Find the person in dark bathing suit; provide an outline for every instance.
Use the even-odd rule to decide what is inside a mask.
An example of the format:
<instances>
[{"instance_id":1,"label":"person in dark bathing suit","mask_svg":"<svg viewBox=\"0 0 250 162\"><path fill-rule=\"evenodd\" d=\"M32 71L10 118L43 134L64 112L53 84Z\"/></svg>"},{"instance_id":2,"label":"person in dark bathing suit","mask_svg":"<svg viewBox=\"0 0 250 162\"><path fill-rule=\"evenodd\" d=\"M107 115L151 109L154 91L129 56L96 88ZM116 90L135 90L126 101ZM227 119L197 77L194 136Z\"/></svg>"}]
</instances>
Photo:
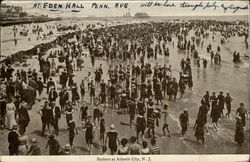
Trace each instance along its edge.
<instances>
[{"instance_id":1,"label":"person in dark bathing suit","mask_svg":"<svg viewBox=\"0 0 250 162\"><path fill-rule=\"evenodd\" d=\"M111 123L110 130L111 131L107 132L106 141L105 139L105 144L106 144L108 140L108 146L111 152L111 155L114 155L117 151L117 142L120 143L119 139L118 138L118 133L114 130L115 128L116 127L112 124Z\"/></svg>"},{"instance_id":2,"label":"person in dark bathing suit","mask_svg":"<svg viewBox=\"0 0 250 162\"><path fill-rule=\"evenodd\" d=\"M88 119L86 123L84 128L86 129L85 135L85 139L88 146L89 154L92 154L92 150L93 138L93 124L91 120L91 116L88 116Z\"/></svg>"},{"instance_id":3,"label":"person in dark bathing suit","mask_svg":"<svg viewBox=\"0 0 250 162\"><path fill-rule=\"evenodd\" d=\"M181 138L183 138L186 132L187 128L189 124L189 117L187 109L184 109L184 111L180 116L180 125L182 130L181 131Z\"/></svg>"},{"instance_id":4,"label":"person in dark bathing suit","mask_svg":"<svg viewBox=\"0 0 250 162\"><path fill-rule=\"evenodd\" d=\"M226 116L229 117L230 117L231 109L231 103L233 100L231 96L230 97L230 93L227 93L227 96L225 98L225 102L227 110Z\"/></svg>"}]
</instances>

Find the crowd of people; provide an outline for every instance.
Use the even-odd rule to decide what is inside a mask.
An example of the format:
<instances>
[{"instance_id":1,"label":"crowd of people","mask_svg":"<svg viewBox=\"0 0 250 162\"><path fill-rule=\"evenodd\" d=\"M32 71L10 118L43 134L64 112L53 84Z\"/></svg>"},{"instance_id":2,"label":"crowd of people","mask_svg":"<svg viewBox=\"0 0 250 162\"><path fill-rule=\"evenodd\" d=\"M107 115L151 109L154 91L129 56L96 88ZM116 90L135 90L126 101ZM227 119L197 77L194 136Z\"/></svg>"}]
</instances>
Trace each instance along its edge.
<instances>
[{"instance_id":1,"label":"crowd of people","mask_svg":"<svg viewBox=\"0 0 250 162\"><path fill-rule=\"evenodd\" d=\"M166 137L166 129L170 138L172 133L169 127L169 107L168 102L179 102L178 98L183 99L188 88L191 92L193 85L191 60L195 60L197 67L200 67L200 58L196 48L203 45L203 41L209 37L209 29L212 33L219 32L224 36L221 44L235 32L239 35L244 35L241 30L234 30L234 28L224 28L224 23L209 21L191 21L174 23L170 22L130 24L120 25L97 29L89 27L83 31L78 31L65 37L61 36L55 43L60 46L60 50L53 50L48 56L43 52L39 51L37 60L39 64L37 69L21 70L15 70L8 62L1 66L0 96L1 110L1 128L10 130L8 137L10 155L22 155L26 154L37 155L43 154L36 138L31 139L32 146L28 148L26 129L32 121L29 112L35 107L37 102L44 102L41 108L35 110L41 117L42 128L41 135L48 138L49 155L61 155L76 154L76 149L74 143L74 137L80 132L77 128L77 119L72 115L78 112L89 153L92 154L94 130L99 130L100 144L103 154L107 154L107 148L111 149L110 154L126 155L147 154L160 154L160 149L156 139L155 128L160 126L163 117L162 127L163 137ZM221 91L217 97L215 91L210 97L209 90L202 98L194 127L196 139L205 146L204 132L207 127L209 110L214 128L218 130L218 121L224 114L223 109L227 109L225 116L230 117L233 99L228 92L225 97ZM115 124L110 124L110 130L106 130L105 114L108 109L114 110L119 115L129 115L129 127L135 127L136 136L132 136L128 139L115 130ZM171 55L169 47L174 45L173 38L177 38L177 48L191 53L191 57L183 58L180 63L179 76L174 76L171 64L156 63L159 57L166 59ZM235 141L241 145L244 141L244 128L246 124L247 112L242 102L237 110L236 121ZM60 129L59 120L62 120L62 115L66 117L69 142L65 147L60 147L60 142L55 137L59 135ZM189 125L189 113L184 107L179 119L181 130L180 138L184 138ZM211 57L211 62L221 66L220 45L215 55L210 43L206 49ZM87 58L91 59L92 71L83 76L80 83L75 79L75 75L80 73L86 69L84 65ZM96 65L96 59L105 61L109 63L107 74L102 64ZM196 34L188 40L188 35L191 30ZM207 60L203 58L203 67L207 68ZM149 148L146 138L150 138L151 146ZM47 99L41 98L45 95Z\"/></svg>"}]
</instances>

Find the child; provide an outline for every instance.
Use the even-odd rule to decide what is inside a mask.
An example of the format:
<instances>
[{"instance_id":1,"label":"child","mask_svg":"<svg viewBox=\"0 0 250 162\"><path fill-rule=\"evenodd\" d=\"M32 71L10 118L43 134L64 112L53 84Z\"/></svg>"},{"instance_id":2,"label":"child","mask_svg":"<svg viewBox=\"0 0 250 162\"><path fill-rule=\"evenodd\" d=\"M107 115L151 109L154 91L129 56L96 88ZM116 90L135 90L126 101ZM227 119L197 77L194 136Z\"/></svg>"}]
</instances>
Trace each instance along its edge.
<instances>
[{"instance_id":1,"label":"child","mask_svg":"<svg viewBox=\"0 0 250 162\"><path fill-rule=\"evenodd\" d=\"M151 154L160 154L160 149L158 145L156 145L156 140L157 139L153 138L151 140L151 146L152 144L151 151L150 150Z\"/></svg>"},{"instance_id":2,"label":"child","mask_svg":"<svg viewBox=\"0 0 250 162\"><path fill-rule=\"evenodd\" d=\"M121 139L121 146L122 146L118 151L118 155L128 155L129 151L129 148L125 145L127 145L128 141L126 138L122 138L124 139Z\"/></svg>"},{"instance_id":3,"label":"child","mask_svg":"<svg viewBox=\"0 0 250 162\"><path fill-rule=\"evenodd\" d=\"M149 155L150 153L150 151L148 147L147 148L148 145L146 141L143 141L142 145L143 147L141 150L141 154L144 155Z\"/></svg>"}]
</instances>

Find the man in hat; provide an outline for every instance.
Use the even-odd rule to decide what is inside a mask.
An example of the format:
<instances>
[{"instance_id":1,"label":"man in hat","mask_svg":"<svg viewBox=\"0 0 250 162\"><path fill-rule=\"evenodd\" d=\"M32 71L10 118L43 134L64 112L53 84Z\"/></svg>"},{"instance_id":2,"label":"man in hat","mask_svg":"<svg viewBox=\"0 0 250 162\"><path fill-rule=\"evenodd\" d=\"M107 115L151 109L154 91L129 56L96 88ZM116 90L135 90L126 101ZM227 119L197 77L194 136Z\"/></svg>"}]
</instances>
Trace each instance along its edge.
<instances>
[{"instance_id":1,"label":"man in hat","mask_svg":"<svg viewBox=\"0 0 250 162\"><path fill-rule=\"evenodd\" d=\"M189 124L189 117L187 109L184 109L183 113L181 113L180 118L180 125L182 130L181 131L181 137L183 138L187 130L187 128Z\"/></svg>"},{"instance_id":2,"label":"man in hat","mask_svg":"<svg viewBox=\"0 0 250 162\"><path fill-rule=\"evenodd\" d=\"M18 126L17 125L13 125L11 132L10 131L8 135L9 149L9 155L18 155L18 147L20 143L18 137L19 137L19 133L17 131Z\"/></svg>"}]
</instances>

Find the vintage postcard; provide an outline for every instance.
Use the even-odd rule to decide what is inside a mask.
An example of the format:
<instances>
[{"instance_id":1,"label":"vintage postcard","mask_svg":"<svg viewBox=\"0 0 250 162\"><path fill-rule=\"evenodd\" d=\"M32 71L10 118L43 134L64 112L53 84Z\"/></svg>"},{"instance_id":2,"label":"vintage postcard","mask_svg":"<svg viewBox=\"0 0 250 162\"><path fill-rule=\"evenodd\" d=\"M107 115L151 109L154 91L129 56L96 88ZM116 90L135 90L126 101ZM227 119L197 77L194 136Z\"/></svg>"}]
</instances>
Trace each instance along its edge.
<instances>
[{"instance_id":1,"label":"vintage postcard","mask_svg":"<svg viewBox=\"0 0 250 162\"><path fill-rule=\"evenodd\" d=\"M230 0L216 1L167 0L149 1L144 0L136 1L77 0L73 1L5 0L1 2L0 85L0 161L84 161L149 162L182 161L249 161L250 144L249 111L250 102L249 61L249 0L235 1Z\"/></svg>"}]
</instances>

